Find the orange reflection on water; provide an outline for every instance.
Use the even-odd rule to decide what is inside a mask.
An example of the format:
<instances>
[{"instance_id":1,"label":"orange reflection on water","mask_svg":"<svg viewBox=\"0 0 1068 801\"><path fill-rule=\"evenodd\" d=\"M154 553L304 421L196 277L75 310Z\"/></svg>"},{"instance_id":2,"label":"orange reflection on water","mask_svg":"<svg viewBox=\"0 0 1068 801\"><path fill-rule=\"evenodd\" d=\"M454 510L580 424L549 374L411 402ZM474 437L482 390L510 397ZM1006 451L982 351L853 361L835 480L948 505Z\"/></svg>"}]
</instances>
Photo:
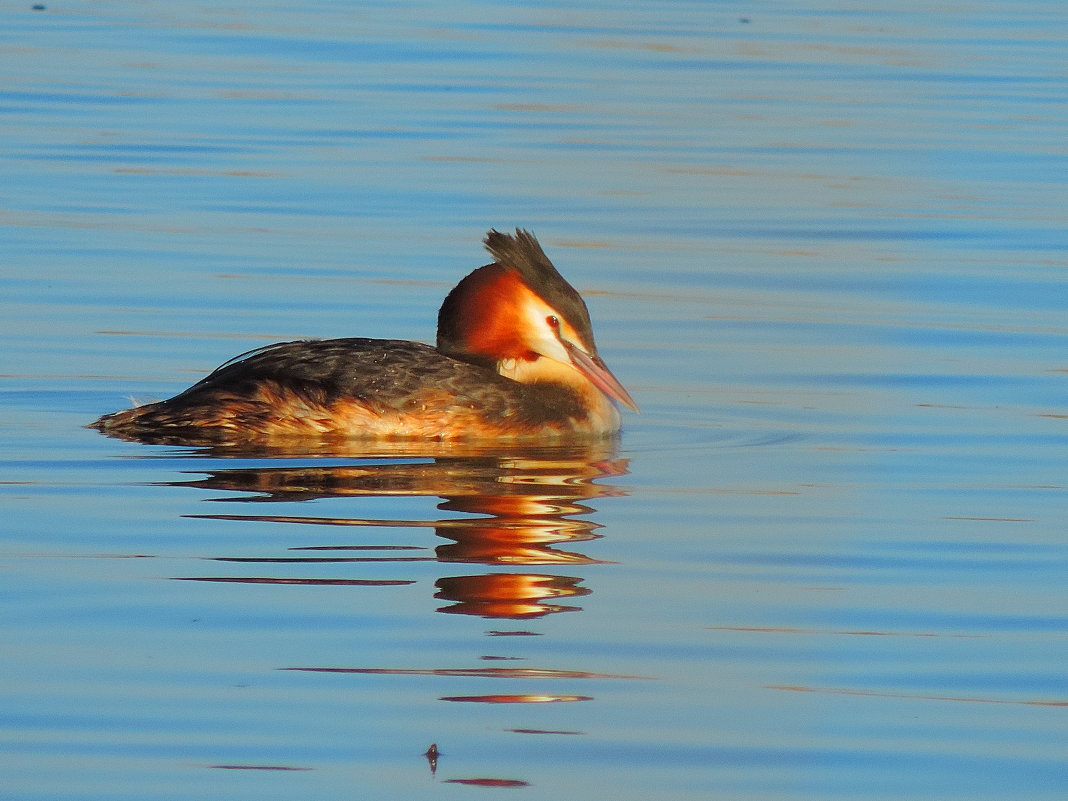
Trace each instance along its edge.
<instances>
[{"instance_id":1,"label":"orange reflection on water","mask_svg":"<svg viewBox=\"0 0 1068 801\"><path fill-rule=\"evenodd\" d=\"M313 672L389 675L414 675L519 679L640 679L644 677L627 675L594 673L582 671L534 668L436 668L426 669L380 668L312 667L288 667L281 670Z\"/></svg>"},{"instance_id":2,"label":"orange reflection on water","mask_svg":"<svg viewBox=\"0 0 1068 801\"><path fill-rule=\"evenodd\" d=\"M567 702L590 701L594 699L590 696L572 695L541 695L527 694L505 695L493 694L495 695L451 696L440 697L438 700L456 702L483 703L494 704L534 704Z\"/></svg>"},{"instance_id":3,"label":"orange reflection on water","mask_svg":"<svg viewBox=\"0 0 1068 801\"><path fill-rule=\"evenodd\" d=\"M287 772L292 771L299 772L313 770L309 767L302 767L278 765L255 765L233 764L218 764L208 766L213 769L223 770L246 771L274 771Z\"/></svg>"},{"instance_id":4,"label":"orange reflection on water","mask_svg":"<svg viewBox=\"0 0 1068 801\"><path fill-rule=\"evenodd\" d=\"M359 464L277 466L273 463L210 470L196 480L179 482L180 486L243 494L214 498L210 501L257 505L334 498L373 498L387 496L440 496L439 510L459 515L437 519L377 519L367 517L221 513L188 517L241 522L328 526L336 530L433 528L444 543L434 547L432 556L423 545L387 543L380 546L346 542L294 546L285 555L215 556L210 559L237 564L285 565L291 572L303 566L390 563L397 569L406 563L431 561L492 566L547 565L580 565L604 563L568 546L600 538L595 521L575 518L595 512L588 500L622 494L619 489L599 482L626 473L626 461L615 457L613 441L533 448L524 446L471 447L453 443L447 449L433 443L388 447L382 452L330 452L330 456L361 460ZM435 598L451 602L437 611L494 618L521 619L580 609L563 601L588 595L580 577L527 573L490 573L437 578ZM415 582L407 578L307 578L284 575L181 577L190 580L243 583L372 586L387 586ZM260 458L299 455L262 449L253 454ZM243 452L225 452L215 448L204 455L249 456ZM399 555L398 550L420 550L424 553ZM316 551L315 555L293 555L296 551ZM371 555L378 548L391 554ZM302 454L306 459L326 454Z\"/></svg>"},{"instance_id":5,"label":"orange reflection on water","mask_svg":"<svg viewBox=\"0 0 1068 801\"><path fill-rule=\"evenodd\" d=\"M590 589L577 586L582 579L573 577L537 574L491 573L484 575L445 577L435 582L438 590L434 597L455 602L451 605L438 608L440 612L495 618L510 618L517 619L538 617L559 612L578 611L579 607L547 602L590 594Z\"/></svg>"},{"instance_id":6,"label":"orange reflection on water","mask_svg":"<svg viewBox=\"0 0 1068 801\"><path fill-rule=\"evenodd\" d=\"M174 577L177 581L190 581L255 584L296 585L311 586L400 586L414 584L415 580L387 580L353 579L301 578L273 577L245 577L223 576L212 576L208 577Z\"/></svg>"},{"instance_id":7,"label":"orange reflection on water","mask_svg":"<svg viewBox=\"0 0 1068 801\"><path fill-rule=\"evenodd\" d=\"M472 521L476 525L458 526L438 529L438 536L452 540L452 544L438 546L436 553L439 561L493 564L590 564L599 562L582 554L552 548L553 543L594 539L592 531L597 525L584 521L539 520L528 518L494 520L493 525L486 525L486 521Z\"/></svg>"},{"instance_id":8,"label":"orange reflection on water","mask_svg":"<svg viewBox=\"0 0 1068 801\"><path fill-rule=\"evenodd\" d=\"M581 735L585 732L569 730L552 730L521 728L513 728L505 730L513 733L526 734L566 735Z\"/></svg>"},{"instance_id":9,"label":"orange reflection on water","mask_svg":"<svg viewBox=\"0 0 1068 801\"><path fill-rule=\"evenodd\" d=\"M729 626L711 626L709 630L741 632L781 634L802 634L885 637L950 638L979 638L987 635L952 633L920 632L909 632L878 630L842 630L790 627Z\"/></svg>"},{"instance_id":10,"label":"orange reflection on water","mask_svg":"<svg viewBox=\"0 0 1068 801\"><path fill-rule=\"evenodd\" d=\"M963 703L1058 707L1068 707L1068 700L1058 699L1018 699L983 697L952 696L928 694L902 693L858 689L793 685L765 685L766 689L795 692L902 699Z\"/></svg>"}]
</instances>

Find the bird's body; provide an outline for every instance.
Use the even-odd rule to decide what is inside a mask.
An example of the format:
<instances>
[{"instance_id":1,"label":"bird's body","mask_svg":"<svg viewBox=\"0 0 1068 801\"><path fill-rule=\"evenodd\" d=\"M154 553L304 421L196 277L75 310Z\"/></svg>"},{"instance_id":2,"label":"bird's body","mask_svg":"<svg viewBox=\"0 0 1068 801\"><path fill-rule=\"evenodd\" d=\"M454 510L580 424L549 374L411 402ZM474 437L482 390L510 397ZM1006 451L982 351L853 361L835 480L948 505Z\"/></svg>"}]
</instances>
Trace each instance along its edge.
<instances>
[{"instance_id":1,"label":"bird's body","mask_svg":"<svg viewBox=\"0 0 1068 801\"><path fill-rule=\"evenodd\" d=\"M172 442L245 442L283 437L465 439L553 438L570 435L605 435L619 430L620 416L609 396L635 409L632 399L597 357L585 304L553 267L531 234L517 230L515 237L491 231L485 242L497 261L473 272L449 294L439 313L437 347L409 341L354 338L287 342L267 346L234 358L174 398L103 416L91 425L110 435L141 441Z\"/></svg>"}]
</instances>

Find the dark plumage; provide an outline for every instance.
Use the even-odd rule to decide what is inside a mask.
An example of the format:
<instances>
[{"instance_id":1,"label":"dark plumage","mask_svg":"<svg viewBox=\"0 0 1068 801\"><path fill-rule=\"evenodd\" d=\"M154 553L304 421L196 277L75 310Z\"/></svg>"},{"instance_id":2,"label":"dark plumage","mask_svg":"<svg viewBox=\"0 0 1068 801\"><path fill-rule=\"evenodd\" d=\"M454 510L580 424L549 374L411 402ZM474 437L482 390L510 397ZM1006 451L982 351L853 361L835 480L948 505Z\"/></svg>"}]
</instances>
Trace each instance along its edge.
<instances>
[{"instance_id":1,"label":"dark plumage","mask_svg":"<svg viewBox=\"0 0 1068 801\"><path fill-rule=\"evenodd\" d=\"M562 385L526 385L507 379L486 367L447 357L428 345L410 341L346 338L276 343L236 357L172 399L103 416L91 425L105 433L141 441L188 439L191 443L253 438L273 428L293 434L329 432L339 403L365 409L367 415L388 421L416 415L436 423L418 436L453 439L462 434L447 426L449 416L474 426L474 411L486 424L538 431L554 421L584 416L577 394ZM287 408L294 416L289 425L280 420Z\"/></svg>"},{"instance_id":2,"label":"dark plumage","mask_svg":"<svg viewBox=\"0 0 1068 801\"><path fill-rule=\"evenodd\" d=\"M286 342L263 347L238 356L172 399L106 415L90 425L109 435L141 441L192 444L255 441L283 436L462 438L532 437L609 433L618 429L618 414L605 394L633 407L633 402L596 355L588 313L580 296L558 273L532 235L518 229L514 237L491 230L485 241L496 261L471 273L448 295L439 313L438 348L410 341L355 338Z\"/></svg>"}]
</instances>

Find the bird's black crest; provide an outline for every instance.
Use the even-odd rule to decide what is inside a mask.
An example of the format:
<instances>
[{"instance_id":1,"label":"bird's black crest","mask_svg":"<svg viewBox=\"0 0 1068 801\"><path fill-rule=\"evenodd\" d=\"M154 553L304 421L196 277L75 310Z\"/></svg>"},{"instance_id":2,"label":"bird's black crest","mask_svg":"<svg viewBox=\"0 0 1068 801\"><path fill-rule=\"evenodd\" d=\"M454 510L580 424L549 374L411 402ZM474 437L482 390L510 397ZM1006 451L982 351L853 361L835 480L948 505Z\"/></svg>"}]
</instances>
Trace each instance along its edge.
<instances>
[{"instance_id":1,"label":"bird's black crest","mask_svg":"<svg viewBox=\"0 0 1068 801\"><path fill-rule=\"evenodd\" d=\"M518 271L527 286L566 318L578 332L588 346L594 347L592 328L587 307L578 292L563 278L543 251L535 236L529 231L517 228L514 236L491 229L484 239L484 245L500 266Z\"/></svg>"}]
</instances>

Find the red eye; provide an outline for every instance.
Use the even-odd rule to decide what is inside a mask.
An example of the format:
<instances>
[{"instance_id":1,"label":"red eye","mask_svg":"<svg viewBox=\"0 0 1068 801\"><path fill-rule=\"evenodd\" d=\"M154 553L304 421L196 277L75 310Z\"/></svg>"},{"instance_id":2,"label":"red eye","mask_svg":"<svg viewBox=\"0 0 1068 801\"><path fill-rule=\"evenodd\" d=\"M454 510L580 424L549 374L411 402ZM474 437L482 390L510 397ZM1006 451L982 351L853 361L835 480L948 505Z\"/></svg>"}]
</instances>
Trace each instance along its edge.
<instances>
[{"instance_id":1,"label":"red eye","mask_svg":"<svg viewBox=\"0 0 1068 801\"><path fill-rule=\"evenodd\" d=\"M554 331L558 331L560 326L559 319L554 315L550 315L546 317L546 322Z\"/></svg>"}]
</instances>

